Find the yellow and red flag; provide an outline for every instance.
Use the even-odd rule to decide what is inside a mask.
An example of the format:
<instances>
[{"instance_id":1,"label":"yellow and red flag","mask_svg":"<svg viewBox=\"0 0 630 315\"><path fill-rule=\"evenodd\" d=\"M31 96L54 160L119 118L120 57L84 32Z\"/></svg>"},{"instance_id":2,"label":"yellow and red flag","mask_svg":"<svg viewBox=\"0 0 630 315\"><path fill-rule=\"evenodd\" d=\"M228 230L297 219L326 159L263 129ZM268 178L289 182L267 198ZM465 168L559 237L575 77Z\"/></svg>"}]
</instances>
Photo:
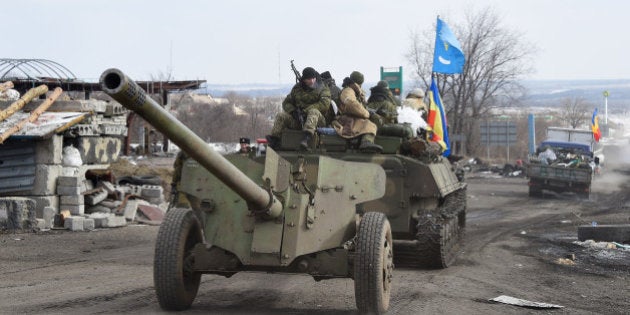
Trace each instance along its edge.
<instances>
[{"instance_id":1,"label":"yellow and red flag","mask_svg":"<svg viewBox=\"0 0 630 315\"><path fill-rule=\"evenodd\" d=\"M597 113L598 113L598 109L596 108L592 116L591 129L592 127L593 136L596 142L600 142L599 141L601 137L601 131L599 127Z\"/></svg>"},{"instance_id":2,"label":"yellow and red flag","mask_svg":"<svg viewBox=\"0 0 630 315\"><path fill-rule=\"evenodd\" d=\"M432 77L432 82L428 94L428 98L430 103L427 123L431 127L432 131L429 141L437 142L443 148L443 156L448 156L450 153L450 143L448 135L447 125L445 112L441 100L436 82L434 77Z\"/></svg>"}]
</instances>

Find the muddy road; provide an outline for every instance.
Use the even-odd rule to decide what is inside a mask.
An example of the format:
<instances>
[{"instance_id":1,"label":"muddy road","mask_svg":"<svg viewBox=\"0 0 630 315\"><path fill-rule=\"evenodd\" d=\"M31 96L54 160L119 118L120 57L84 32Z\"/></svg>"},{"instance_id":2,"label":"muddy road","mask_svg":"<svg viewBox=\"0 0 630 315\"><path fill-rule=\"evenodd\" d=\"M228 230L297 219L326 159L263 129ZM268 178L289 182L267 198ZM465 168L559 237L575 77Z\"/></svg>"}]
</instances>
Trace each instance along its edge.
<instances>
[{"instance_id":1,"label":"muddy road","mask_svg":"<svg viewBox=\"0 0 630 315\"><path fill-rule=\"evenodd\" d=\"M466 242L455 265L445 270L424 270L396 269L390 314L513 314L536 313L606 314L630 312L630 251L595 249L573 244L577 239L577 226L594 221L601 223L630 223L630 198L624 189L611 191L612 183L594 182L595 192L589 201L577 200L574 196L548 195L541 199L529 199L525 178L470 177L466 180L469 186ZM0 313L161 313L152 286L153 247L158 228L153 226L131 225L124 228L83 232L51 231L34 234L0 234ZM353 281L344 279L315 282L309 276L254 273L241 273L229 278L204 274L198 296L188 313L235 314L355 314ZM562 305L563 309L543 311L487 302L501 294L529 300ZM575 254L574 264L562 264L557 260Z\"/></svg>"}]
</instances>

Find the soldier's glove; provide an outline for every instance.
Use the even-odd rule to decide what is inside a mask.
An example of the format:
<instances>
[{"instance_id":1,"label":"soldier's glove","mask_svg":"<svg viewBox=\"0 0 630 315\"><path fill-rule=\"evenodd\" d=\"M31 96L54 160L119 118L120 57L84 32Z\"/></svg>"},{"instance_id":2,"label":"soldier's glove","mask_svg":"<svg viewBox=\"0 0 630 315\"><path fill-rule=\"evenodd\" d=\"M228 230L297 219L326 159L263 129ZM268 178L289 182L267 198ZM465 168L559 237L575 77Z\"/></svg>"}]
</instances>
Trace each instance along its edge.
<instances>
[{"instance_id":1,"label":"soldier's glove","mask_svg":"<svg viewBox=\"0 0 630 315\"><path fill-rule=\"evenodd\" d=\"M375 110L371 108L367 108L367 110L369 113L369 118L373 118L372 117L377 114L376 110Z\"/></svg>"},{"instance_id":2,"label":"soldier's glove","mask_svg":"<svg viewBox=\"0 0 630 315\"><path fill-rule=\"evenodd\" d=\"M178 193L177 188L177 184L175 183L171 183L171 195L176 195Z\"/></svg>"}]
</instances>

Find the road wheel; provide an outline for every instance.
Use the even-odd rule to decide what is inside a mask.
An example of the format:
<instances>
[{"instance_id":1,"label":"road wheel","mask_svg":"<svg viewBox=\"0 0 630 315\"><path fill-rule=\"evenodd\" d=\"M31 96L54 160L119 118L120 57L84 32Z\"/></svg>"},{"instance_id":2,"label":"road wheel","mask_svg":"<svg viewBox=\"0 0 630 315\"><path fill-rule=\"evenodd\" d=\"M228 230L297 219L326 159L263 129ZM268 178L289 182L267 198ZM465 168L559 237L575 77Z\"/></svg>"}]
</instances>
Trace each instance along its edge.
<instances>
[{"instance_id":1,"label":"road wheel","mask_svg":"<svg viewBox=\"0 0 630 315\"><path fill-rule=\"evenodd\" d=\"M539 189L532 186L529 186L529 197L535 197L539 198L543 197L543 195L542 190Z\"/></svg>"},{"instance_id":2,"label":"road wheel","mask_svg":"<svg viewBox=\"0 0 630 315\"><path fill-rule=\"evenodd\" d=\"M389 306L393 273L393 253L391 227L384 213L368 212L362 218L358 229L356 253L354 264L355 298L357 307L361 313L380 314L386 312Z\"/></svg>"},{"instance_id":3,"label":"road wheel","mask_svg":"<svg viewBox=\"0 0 630 315\"><path fill-rule=\"evenodd\" d=\"M194 259L192 255L192 250L195 245L203 241L200 223L191 209L174 208L167 212L158 232L156 243L154 263L154 285L159 303L162 309L178 311L188 309L196 296L200 282L201 274L192 270Z\"/></svg>"}]
</instances>

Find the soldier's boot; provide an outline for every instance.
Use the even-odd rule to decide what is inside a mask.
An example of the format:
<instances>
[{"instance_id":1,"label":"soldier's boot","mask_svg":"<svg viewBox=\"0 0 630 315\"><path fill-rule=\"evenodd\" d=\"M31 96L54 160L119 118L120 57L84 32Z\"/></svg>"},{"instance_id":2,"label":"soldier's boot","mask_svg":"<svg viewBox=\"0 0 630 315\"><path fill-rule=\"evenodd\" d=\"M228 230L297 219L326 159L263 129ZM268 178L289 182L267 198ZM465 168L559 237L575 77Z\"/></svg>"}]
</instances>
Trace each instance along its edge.
<instances>
[{"instance_id":1,"label":"soldier's boot","mask_svg":"<svg viewBox=\"0 0 630 315\"><path fill-rule=\"evenodd\" d=\"M301 142L300 143L300 148L303 150L308 150L309 148L309 143L312 137L311 133L306 131L304 132L304 136Z\"/></svg>"},{"instance_id":2,"label":"soldier's boot","mask_svg":"<svg viewBox=\"0 0 630 315\"><path fill-rule=\"evenodd\" d=\"M374 136L372 135L367 135L367 134L362 137L361 145L360 143L359 149L361 152L368 153L381 153L383 148L379 145L374 144Z\"/></svg>"},{"instance_id":3,"label":"soldier's boot","mask_svg":"<svg viewBox=\"0 0 630 315\"><path fill-rule=\"evenodd\" d=\"M276 136L268 135L267 134L266 139L268 143L268 146L274 150L278 150L280 146L280 138Z\"/></svg>"}]
</instances>

